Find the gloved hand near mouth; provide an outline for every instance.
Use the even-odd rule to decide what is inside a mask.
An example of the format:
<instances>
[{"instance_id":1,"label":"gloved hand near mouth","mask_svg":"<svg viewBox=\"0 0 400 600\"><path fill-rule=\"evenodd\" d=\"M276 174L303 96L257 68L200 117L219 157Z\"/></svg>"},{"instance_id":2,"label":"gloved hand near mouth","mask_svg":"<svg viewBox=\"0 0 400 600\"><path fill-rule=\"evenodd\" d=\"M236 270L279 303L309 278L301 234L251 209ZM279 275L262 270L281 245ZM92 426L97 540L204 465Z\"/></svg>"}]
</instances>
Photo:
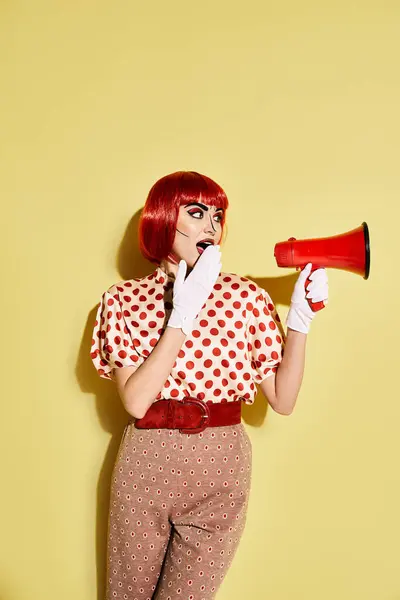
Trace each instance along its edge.
<instances>
[{"instance_id":1,"label":"gloved hand near mouth","mask_svg":"<svg viewBox=\"0 0 400 600\"><path fill-rule=\"evenodd\" d=\"M192 331L195 320L211 293L219 275L221 267L221 254L219 245L211 245L205 249L199 257L189 275L185 278L187 270L187 263L183 260L180 261L173 289L173 308L167 326L175 328L180 328L187 335Z\"/></svg>"}]
</instances>

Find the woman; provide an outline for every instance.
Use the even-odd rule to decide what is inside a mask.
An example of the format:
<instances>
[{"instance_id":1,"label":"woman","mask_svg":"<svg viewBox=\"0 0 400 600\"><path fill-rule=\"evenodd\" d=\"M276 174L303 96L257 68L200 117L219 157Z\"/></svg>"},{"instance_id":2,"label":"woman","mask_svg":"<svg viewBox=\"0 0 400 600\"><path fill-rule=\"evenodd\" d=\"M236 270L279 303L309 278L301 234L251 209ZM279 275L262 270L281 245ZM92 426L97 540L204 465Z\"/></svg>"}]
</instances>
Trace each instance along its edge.
<instances>
[{"instance_id":1,"label":"woman","mask_svg":"<svg viewBox=\"0 0 400 600\"><path fill-rule=\"evenodd\" d=\"M114 380L125 409L134 419L126 426L113 471L108 536L107 600L175 600L180 597L191 600L208 600L214 597L231 563L244 528L251 478L251 443L241 422L241 403L253 404L257 383L274 410L286 416L292 412L302 381L307 333L314 315L306 299L326 301L329 294L325 269L316 270L310 277L312 282L305 291L305 282L311 270L311 263L301 272L295 286L287 320L288 333L285 339L278 315L267 292L248 279L234 274L220 273L220 245L229 201L222 188L209 178L194 172L177 172L160 179L150 190L139 224L140 245L143 255L157 266L154 272L144 278L118 282L103 293L98 309L93 338L91 357L101 377Z\"/></svg>"}]
</instances>

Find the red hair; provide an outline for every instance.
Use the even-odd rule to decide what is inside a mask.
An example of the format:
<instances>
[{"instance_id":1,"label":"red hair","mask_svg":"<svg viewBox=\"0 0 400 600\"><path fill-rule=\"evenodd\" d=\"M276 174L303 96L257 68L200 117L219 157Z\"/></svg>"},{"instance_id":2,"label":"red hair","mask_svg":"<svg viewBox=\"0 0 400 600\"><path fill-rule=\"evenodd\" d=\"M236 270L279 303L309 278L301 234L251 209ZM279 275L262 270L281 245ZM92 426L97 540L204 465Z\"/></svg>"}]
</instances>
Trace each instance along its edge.
<instances>
[{"instance_id":1,"label":"red hair","mask_svg":"<svg viewBox=\"0 0 400 600\"><path fill-rule=\"evenodd\" d=\"M150 190L139 220L139 245L141 252L146 259L158 265L171 251L176 232L179 209L181 205L196 202L200 202L206 205L224 209L222 220L222 232L225 224L225 212L229 204L226 194L218 184L208 177L192 171L180 171L165 176L157 181Z\"/></svg>"}]
</instances>

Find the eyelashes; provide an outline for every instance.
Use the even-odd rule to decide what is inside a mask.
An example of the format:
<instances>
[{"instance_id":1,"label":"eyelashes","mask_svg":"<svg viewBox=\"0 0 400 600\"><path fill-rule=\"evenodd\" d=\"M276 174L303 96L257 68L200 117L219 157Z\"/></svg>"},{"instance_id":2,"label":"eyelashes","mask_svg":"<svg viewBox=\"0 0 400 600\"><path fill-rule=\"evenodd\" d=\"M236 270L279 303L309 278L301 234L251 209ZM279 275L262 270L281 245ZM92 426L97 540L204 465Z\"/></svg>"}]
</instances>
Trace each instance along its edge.
<instances>
[{"instance_id":1,"label":"eyelashes","mask_svg":"<svg viewBox=\"0 0 400 600\"><path fill-rule=\"evenodd\" d=\"M202 219L204 215L204 212L198 209L193 211L188 211L188 214L194 218L197 219ZM215 215L213 220L216 220L217 223L221 223L222 221L222 215L223 214L219 213ZM194 216L196 215L201 215L199 216Z\"/></svg>"}]
</instances>

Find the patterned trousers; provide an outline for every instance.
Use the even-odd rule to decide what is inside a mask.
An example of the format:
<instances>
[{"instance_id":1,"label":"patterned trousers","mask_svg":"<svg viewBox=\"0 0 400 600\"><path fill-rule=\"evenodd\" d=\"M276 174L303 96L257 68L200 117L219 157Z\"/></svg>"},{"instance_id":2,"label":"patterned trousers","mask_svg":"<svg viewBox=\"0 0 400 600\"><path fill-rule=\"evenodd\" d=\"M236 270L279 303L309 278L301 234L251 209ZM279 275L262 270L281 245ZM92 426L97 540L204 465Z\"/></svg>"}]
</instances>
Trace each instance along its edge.
<instances>
[{"instance_id":1,"label":"patterned trousers","mask_svg":"<svg viewBox=\"0 0 400 600\"><path fill-rule=\"evenodd\" d=\"M214 598L232 561L244 528L251 480L252 446L243 424L209 428L198 434L183 434L176 430L160 429L140 430L135 428L133 422L126 426L113 470L108 530L107 567L107 600L209 600Z\"/></svg>"}]
</instances>

